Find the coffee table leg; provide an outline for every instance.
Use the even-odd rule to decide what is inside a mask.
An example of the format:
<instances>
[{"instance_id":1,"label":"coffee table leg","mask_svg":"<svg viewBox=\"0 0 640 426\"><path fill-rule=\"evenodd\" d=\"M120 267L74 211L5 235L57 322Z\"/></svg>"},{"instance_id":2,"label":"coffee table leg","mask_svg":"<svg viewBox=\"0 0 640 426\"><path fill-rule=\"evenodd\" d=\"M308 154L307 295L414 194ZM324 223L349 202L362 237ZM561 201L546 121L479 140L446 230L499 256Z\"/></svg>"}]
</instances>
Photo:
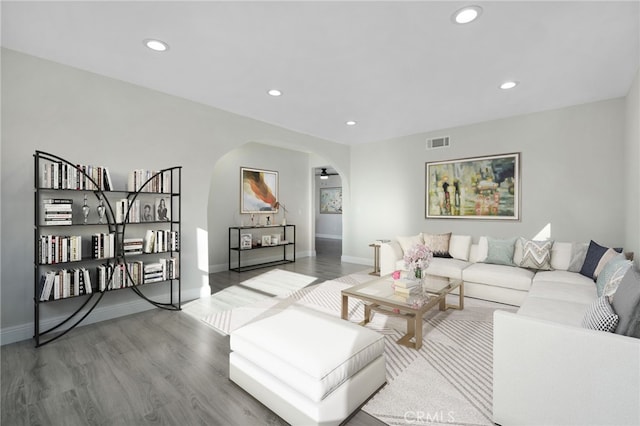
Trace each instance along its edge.
<instances>
[{"instance_id":1,"label":"coffee table leg","mask_svg":"<svg viewBox=\"0 0 640 426\"><path fill-rule=\"evenodd\" d=\"M422 344L422 329L423 321L422 316L418 315L414 315L415 327L414 335L415 341L415 349L418 350L421 348Z\"/></svg>"},{"instance_id":2,"label":"coffee table leg","mask_svg":"<svg viewBox=\"0 0 640 426\"><path fill-rule=\"evenodd\" d=\"M348 296L344 295L342 295L342 302L341 313L341 317L343 320L347 320L348 318Z\"/></svg>"}]
</instances>

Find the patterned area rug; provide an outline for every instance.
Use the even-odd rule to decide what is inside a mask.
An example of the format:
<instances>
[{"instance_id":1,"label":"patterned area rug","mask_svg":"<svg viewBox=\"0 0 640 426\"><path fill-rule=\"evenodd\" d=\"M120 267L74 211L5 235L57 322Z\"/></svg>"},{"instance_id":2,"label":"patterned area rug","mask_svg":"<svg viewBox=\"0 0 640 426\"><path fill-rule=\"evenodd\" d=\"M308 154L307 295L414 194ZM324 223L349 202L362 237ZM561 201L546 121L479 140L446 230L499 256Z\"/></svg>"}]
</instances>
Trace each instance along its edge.
<instances>
[{"instance_id":1,"label":"patterned area rug","mask_svg":"<svg viewBox=\"0 0 640 426\"><path fill-rule=\"evenodd\" d=\"M451 310L443 312L434 309L425 315L423 330L423 347L417 351L395 343L406 331L406 320L375 313L373 319L367 326L385 336L385 347L387 378L388 384L364 406L363 410L390 425L410 424L449 425L492 425L492 316L495 309L515 311L514 307L474 299L466 298L464 311ZM247 306L204 316L203 321L222 333L227 334L241 326L276 313L294 304L338 316L341 310L341 290L373 278L364 274L355 274L301 289L288 296L278 296ZM361 322L364 313L363 303L349 298L349 319L353 322Z\"/></svg>"}]
</instances>

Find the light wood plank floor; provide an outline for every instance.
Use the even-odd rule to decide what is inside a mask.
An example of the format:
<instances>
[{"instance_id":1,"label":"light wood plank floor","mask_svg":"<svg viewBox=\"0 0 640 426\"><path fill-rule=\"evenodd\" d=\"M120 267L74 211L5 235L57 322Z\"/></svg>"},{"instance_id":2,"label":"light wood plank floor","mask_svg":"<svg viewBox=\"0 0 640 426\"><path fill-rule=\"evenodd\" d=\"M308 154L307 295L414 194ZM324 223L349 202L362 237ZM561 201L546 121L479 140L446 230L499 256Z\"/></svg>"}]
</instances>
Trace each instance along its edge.
<instances>
[{"instance_id":1,"label":"light wood plank floor","mask_svg":"<svg viewBox=\"0 0 640 426\"><path fill-rule=\"evenodd\" d=\"M219 334L203 323L183 312L171 312L156 309L77 328L56 342L35 349L31 340L3 346L0 350L1 424L6 425L178 425L282 425L286 423L228 379L229 338ZM366 269L363 265L341 264L334 250L318 251L318 257L301 259L294 264L287 265L286 269L319 277L323 281ZM210 281L215 288L220 289L246 279L257 271L244 273L226 272L211 274ZM351 426L378 425L385 424L360 411L346 423ZM327 247L336 243L328 240Z\"/></svg>"}]
</instances>

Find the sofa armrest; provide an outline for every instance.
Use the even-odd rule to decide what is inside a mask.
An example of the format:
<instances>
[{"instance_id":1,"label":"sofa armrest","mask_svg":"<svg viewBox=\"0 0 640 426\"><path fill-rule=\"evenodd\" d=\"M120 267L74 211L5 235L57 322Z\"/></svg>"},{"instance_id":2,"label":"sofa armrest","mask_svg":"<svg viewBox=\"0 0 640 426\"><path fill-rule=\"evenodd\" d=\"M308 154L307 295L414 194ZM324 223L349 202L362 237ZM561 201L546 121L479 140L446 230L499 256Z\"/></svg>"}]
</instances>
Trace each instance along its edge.
<instances>
[{"instance_id":1,"label":"sofa armrest","mask_svg":"<svg viewBox=\"0 0 640 426\"><path fill-rule=\"evenodd\" d=\"M493 421L502 425L640 425L640 339L560 324L503 311L496 311L494 315L493 368Z\"/></svg>"},{"instance_id":2,"label":"sofa armrest","mask_svg":"<svg viewBox=\"0 0 640 426\"><path fill-rule=\"evenodd\" d=\"M380 275L383 276L391 273L396 270L396 263L403 258L403 253L402 249L400 245L397 241L393 240L392 241L381 244L379 249L380 271Z\"/></svg>"}]
</instances>

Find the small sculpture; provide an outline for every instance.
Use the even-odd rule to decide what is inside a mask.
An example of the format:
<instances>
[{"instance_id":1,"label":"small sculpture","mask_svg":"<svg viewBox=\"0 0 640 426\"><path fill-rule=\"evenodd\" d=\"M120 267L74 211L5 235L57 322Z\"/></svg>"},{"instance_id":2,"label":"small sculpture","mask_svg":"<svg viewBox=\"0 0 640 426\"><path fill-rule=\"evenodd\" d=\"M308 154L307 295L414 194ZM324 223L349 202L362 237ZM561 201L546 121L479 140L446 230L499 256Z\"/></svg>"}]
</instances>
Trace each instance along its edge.
<instances>
[{"instance_id":1,"label":"small sculpture","mask_svg":"<svg viewBox=\"0 0 640 426\"><path fill-rule=\"evenodd\" d=\"M88 218L88 216L90 212L90 208L87 203L87 196L85 193L84 198L84 203L82 207L82 212L84 219L84 224L87 224Z\"/></svg>"},{"instance_id":2,"label":"small sculpture","mask_svg":"<svg viewBox=\"0 0 640 426\"><path fill-rule=\"evenodd\" d=\"M97 210L99 218L99 223L102 224L104 223L105 209L106 211L103 201L103 199L100 199L99 204L97 208Z\"/></svg>"}]
</instances>

